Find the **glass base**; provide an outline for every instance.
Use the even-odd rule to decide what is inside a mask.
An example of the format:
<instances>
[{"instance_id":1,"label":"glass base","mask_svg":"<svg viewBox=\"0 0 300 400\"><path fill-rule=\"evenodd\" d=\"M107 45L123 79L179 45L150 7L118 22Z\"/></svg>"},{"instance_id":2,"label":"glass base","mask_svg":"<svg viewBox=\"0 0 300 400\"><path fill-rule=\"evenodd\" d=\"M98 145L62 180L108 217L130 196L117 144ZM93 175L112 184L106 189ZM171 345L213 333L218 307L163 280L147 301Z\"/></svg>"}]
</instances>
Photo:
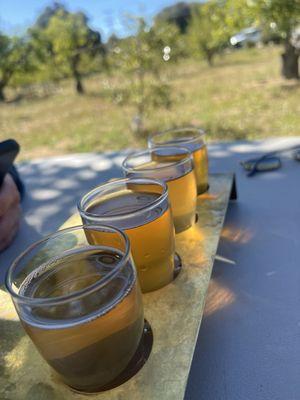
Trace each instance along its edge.
<instances>
[{"instance_id":1,"label":"glass base","mask_svg":"<svg viewBox=\"0 0 300 400\"><path fill-rule=\"evenodd\" d=\"M153 341L153 333L150 325L147 320L144 320L144 324L143 333L139 344L136 352L127 366L113 381L103 386L91 391L81 391L75 388L70 387L71 390L77 393L89 395L105 391L110 390L124 383L130 379L141 369L148 359L150 355L152 349Z\"/></svg>"},{"instance_id":2,"label":"glass base","mask_svg":"<svg viewBox=\"0 0 300 400\"><path fill-rule=\"evenodd\" d=\"M198 190L197 191L197 196L199 196L208 192L209 190L209 184L208 184L205 190L200 190L202 191Z\"/></svg>"},{"instance_id":3,"label":"glass base","mask_svg":"<svg viewBox=\"0 0 300 400\"><path fill-rule=\"evenodd\" d=\"M173 281L178 276L181 271L182 267L182 263L181 258L178 253L175 253L174 260L174 270Z\"/></svg>"}]
</instances>

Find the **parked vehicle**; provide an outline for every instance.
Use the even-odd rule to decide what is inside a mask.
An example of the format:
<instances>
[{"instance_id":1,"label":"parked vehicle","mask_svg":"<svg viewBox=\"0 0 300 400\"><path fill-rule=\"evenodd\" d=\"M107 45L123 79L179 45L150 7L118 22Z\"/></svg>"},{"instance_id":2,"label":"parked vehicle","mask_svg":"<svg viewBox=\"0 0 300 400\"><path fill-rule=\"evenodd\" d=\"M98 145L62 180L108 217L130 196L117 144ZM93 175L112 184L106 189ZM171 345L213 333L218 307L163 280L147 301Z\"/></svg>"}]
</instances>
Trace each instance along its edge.
<instances>
[{"instance_id":1,"label":"parked vehicle","mask_svg":"<svg viewBox=\"0 0 300 400\"><path fill-rule=\"evenodd\" d=\"M253 46L262 41L262 34L260 29L253 27L249 28L246 28L230 38L230 44L234 47L239 48L244 47Z\"/></svg>"}]
</instances>

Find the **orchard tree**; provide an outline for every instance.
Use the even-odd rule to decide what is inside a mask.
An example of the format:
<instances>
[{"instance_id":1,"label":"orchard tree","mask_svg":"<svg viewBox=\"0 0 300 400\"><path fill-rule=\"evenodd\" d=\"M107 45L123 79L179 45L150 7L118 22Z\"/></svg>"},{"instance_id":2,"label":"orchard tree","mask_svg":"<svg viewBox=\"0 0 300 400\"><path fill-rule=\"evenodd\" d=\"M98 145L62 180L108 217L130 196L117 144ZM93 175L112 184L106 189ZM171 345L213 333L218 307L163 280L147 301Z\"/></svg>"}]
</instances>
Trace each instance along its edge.
<instances>
[{"instance_id":1,"label":"orchard tree","mask_svg":"<svg viewBox=\"0 0 300 400\"><path fill-rule=\"evenodd\" d=\"M226 26L226 30L229 37L233 35L239 31L243 29L258 25L257 19L253 10L253 0L225 0L219 4L223 7L224 15L223 26Z\"/></svg>"},{"instance_id":2,"label":"orchard tree","mask_svg":"<svg viewBox=\"0 0 300 400\"><path fill-rule=\"evenodd\" d=\"M25 72L29 71L31 67L29 60L31 51L31 47L27 40L23 38L15 37L9 37L0 33L0 102L5 100L4 90L7 86L15 74L20 71Z\"/></svg>"},{"instance_id":3,"label":"orchard tree","mask_svg":"<svg viewBox=\"0 0 300 400\"><path fill-rule=\"evenodd\" d=\"M282 73L285 78L290 79L299 79L299 61L300 49L299 40L297 44L296 38L293 38L293 34L300 23L300 0L256 0L251 3L254 11L256 12L257 18L261 23L275 26L278 32L284 40L284 52L282 55Z\"/></svg>"},{"instance_id":4,"label":"orchard tree","mask_svg":"<svg viewBox=\"0 0 300 400\"><path fill-rule=\"evenodd\" d=\"M101 44L99 33L93 31L88 27L87 18L84 14L80 13L73 14L60 11L51 18L45 32L45 34L50 43L53 50L55 60L57 64L66 74L70 74L75 81L76 89L77 93L82 94L84 90L82 82L82 76L81 65L85 57L92 56L96 54L95 48Z\"/></svg>"},{"instance_id":5,"label":"orchard tree","mask_svg":"<svg viewBox=\"0 0 300 400\"><path fill-rule=\"evenodd\" d=\"M143 18L135 18L131 17L130 20L132 29L134 29L134 34L131 36L118 42L117 46L112 49L112 61L113 65L122 71L127 78L127 84L123 90L119 95L123 100L132 104L136 107L136 114L133 119L133 128L138 134L144 130L144 119L150 109L157 107L169 107L171 104L171 89L170 85L164 78L164 73L167 64L174 62L181 55L183 44L179 36L178 29L174 25L163 23L157 23L150 27Z\"/></svg>"},{"instance_id":6,"label":"orchard tree","mask_svg":"<svg viewBox=\"0 0 300 400\"><path fill-rule=\"evenodd\" d=\"M192 18L189 26L188 37L192 51L200 53L207 61L210 66L212 66L214 57L219 52L228 44L228 40L230 36L228 26L225 22L226 14L224 5L224 1L212 0L198 6L194 5L192 12Z\"/></svg>"},{"instance_id":7,"label":"orchard tree","mask_svg":"<svg viewBox=\"0 0 300 400\"><path fill-rule=\"evenodd\" d=\"M171 6L165 8L158 13L155 18L155 23L168 23L175 24L181 33L184 34L186 33L191 20L192 14L192 9L193 5L188 3L183 2L179 2Z\"/></svg>"},{"instance_id":8,"label":"orchard tree","mask_svg":"<svg viewBox=\"0 0 300 400\"><path fill-rule=\"evenodd\" d=\"M31 36L35 45L36 54L40 61L42 67L46 64L53 79L59 79L63 77L71 76L75 82L75 87L78 94L84 94L84 89L82 79L84 71L88 70L89 64L95 57L103 55L104 51L100 34L89 27L86 15L80 12L76 13L72 13L66 10L62 5L55 3L52 9L48 7L38 19L36 24L30 31Z\"/></svg>"},{"instance_id":9,"label":"orchard tree","mask_svg":"<svg viewBox=\"0 0 300 400\"><path fill-rule=\"evenodd\" d=\"M113 49L117 47L121 41L123 39L118 38L118 36L117 35L113 33L108 39L106 45L107 50L109 51L113 51Z\"/></svg>"}]
</instances>

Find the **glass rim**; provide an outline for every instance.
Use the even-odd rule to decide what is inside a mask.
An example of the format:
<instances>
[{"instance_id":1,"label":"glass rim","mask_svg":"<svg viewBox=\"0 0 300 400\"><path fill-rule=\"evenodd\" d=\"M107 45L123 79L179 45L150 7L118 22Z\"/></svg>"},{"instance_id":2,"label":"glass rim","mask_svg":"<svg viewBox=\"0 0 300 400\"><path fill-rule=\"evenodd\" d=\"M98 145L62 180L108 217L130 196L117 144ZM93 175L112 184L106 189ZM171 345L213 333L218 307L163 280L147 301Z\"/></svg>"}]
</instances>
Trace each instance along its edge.
<instances>
[{"instance_id":1,"label":"glass rim","mask_svg":"<svg viewBox=\"0 0 300 400\"><path fill-rule=\"evenodd\" d=\"M6 273L5 278L5 286L10 295L20 303L24 303L37 306L46 305L59 305L65 303L70 300L74 300L82 297L87 294L89 294L107 285L111 280L128 261L130 258L130 244L129 239L125 232L113 226L107 225L89 225L83 224L59 230L44 237L28 246L12 263ZM19 264L21 260L33 250L43 243L45 243L51 239L72 231L84 230L82 229L94 230L105 229L109 232L114 232L120 235L124 239L125 247L125 251L122 258L114 267L110 272L98 281L82 289L66 295L49 298L35 298L21 295L13 289L13 282L12 275L15 269ZM88 245L93 249L98 250L103 249L103 246L97 245ZM50 261L55 257L50 257Z\"/></svg>"},{"instance_id":2,"label":"glass rim","mask_svg":"<svg viewBox=\"0 0 300 400\"><path fill-rule=\"evenodd\" d=\"M176 150L180 149L185 151L187 156L182 159L177 161L169 162L168 165L163 165L163 163L161 163L162 165L156 168L147 168L137 171L134 167L130 167L127 165L128 161L129 160L134 157L140 157L147 154L151 153L156 150L161 150L161 146L156 146L140 151L133 153L127 156L122 163L122 167L125 172L128 173L138 173L136 172L146 173L150 171L159 170L169 169L175 166L179 166L184 165L187 161L191 161L192 163L192 155L191 151L187 148L183 146L177 146L167 145L162 147L167 148L168 148Z\"/></svg>"},{"instance_id":3,"label":"glass rim","mask_svg":"<svg viewBox=\"0 0 300 400\"><path fill-rule=\"evenodd\" d=\"M148 140L148 144L152 146L154 146L150 148L161 147L165 147L172 146L172 143L160 142L156 142L155 139L161 137L166 134L174 132L174 133L187 132L187 131L192 132L192 131L197 132L197 134L181 143L196 143L199 138L203 138L206 134L205 130L201 128L192 126L184 126L182 127L174 128L170 128L166 130L155 132L149 135Z\"/></svg>"},{"instance_id":4,"label":"glass rim","mask_svg":"<svg viewBox=\"0 0 300 400\"><path fill-rule=\"evenodd\" d=\"M152 208L160 203L168 196L168 189L166 184L162 181L157 179L138 177L133 177L131 178L123 178L117 179L113 181L104 183L101 185L99 185L90 191L85 194L79 201L77 205L80 215L84 217L92 218L96 220L108 220L113 221L120 218L128 217L132 217L148 209ZM163 191L157 199L135 211L131 211L125 214L103 215L103 216L85 211L83 203L87 201L92 196L101 195L101 191L109 186L113 187L119 185L125 184L128 183L138 183L155 184L161 187Z\"/></svg>"}]
</instances>

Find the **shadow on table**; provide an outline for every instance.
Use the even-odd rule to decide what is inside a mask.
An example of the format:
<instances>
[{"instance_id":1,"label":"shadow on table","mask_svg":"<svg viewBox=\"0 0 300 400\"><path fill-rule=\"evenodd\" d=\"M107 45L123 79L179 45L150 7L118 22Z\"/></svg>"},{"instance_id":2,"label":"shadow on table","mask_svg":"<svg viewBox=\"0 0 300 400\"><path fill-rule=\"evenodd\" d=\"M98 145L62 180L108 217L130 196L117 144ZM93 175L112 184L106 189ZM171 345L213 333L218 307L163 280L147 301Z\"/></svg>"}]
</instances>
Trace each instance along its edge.
<instances>
[{"instance_id":1,"label":"shadow on table","mask_svg":"<svg viewBox=\"0 0 300 400\"><path fill-rule=\"evenodd\" d=\"M234 171L237 176L238 200L230 204L217 254L223 258L215 262L202 323L195 351L186 392L185 400L194 400L241 399L248 398L263 399L270 398L270 393L278 393L279 398L284 393L288 393L286 398L296 399L295 394L299 393L300 387L298 376L296 372L299 360L295 354L295 340L297 333L299 287L297 283L298 259L296 255L299 248L299 183L300 164L293 160L283 159L282 169L270 172L261 173L249 178L238 164L241 160L253 157L259 154L255 149L255 144L236 143L212 145L210 166L215 172ZM277 148L285 147L284 142L280 146L277 142ZM299 137L294 144L300 143ZM283 364L285 369L282 374Z\"/></svg>"},{"instance_id":2,"label":"shadow on table","mask_svg":"<svg viewBox=\"0 0 300 400\"><path fill-rule=\"evenodd\" d=\"M31 162L25 162L19 166L20 173L26 188L26 193L22 204L23 212L23 220L18 234L16 238L9 248L0 254L0 283L3 283L5 273L8 267L18 254L25 249L32 243L44 236L57 230L62 223L76 211L77 203L84 194L94 187L114 177L122 177L122 172L120 166L122 161L128 152L112 153L101 155L96 153L57 157L42 160L35 160Z\"/></svg>"},{"instance_id":3,"label":"shadow on table","mask_svg":"<svg viewBox=\"0 0 300 400\"><path fill-rule=\"evenodd\" d=\"M247 246L253 239L255 232L248 227L239 224L239 215L247 211L236 202L232 202L229 208L217 253L218 255L214 263L211 280L208 289L201 327L194 355L185 396L185 400L216 399L229 399L226 393L226 371L223 366L219 367L224 360L227 349L227 343L224 339L226 335L222 338L222 331L226 329L226 318L231 315L236 306L236 302L239 302L239 289L234 281L238 275L242 275L244 272L237 263L235 256L235 250L240 246ZM214 380L216 384L212 387Z\"/></svg>"},{"instance_id":4,"label":"shadow on table","mask_svg":"<svg viewBox=\"0 0 300 400\"><path fill-rule=\"evenodd\" d=\"M62 157L24 164L20 169L25 183L27 194L24 203L24 209L28 220L30 220L40 233L45 234L56 230L70 215L76 211L76 206L82 195L94 187L114 177L122 177L122 173L119 165L121 157L119 153L112 153L101 156L97 154L86 154Z\"/></svg>"},{"instance_id":5,"label":"shadow on table","mask_svg":"<svg viewBox=\"0 0 300 400\"><path fill-rule=\"evenodd\" d=\"M55 390L51 383L50 375L52 375L48 366L38 353L25 333L19 321L13 320L0 319L0 335L1 339L0 348L0 398L4 400L36 400L45 399L58 400L62 398Z\"/></svg>"},{"instance_id":6,"label":"shadow on table","mask_svg":"<svg viewBox=\"0 0 300 400\"><path fill-rule=\"evenodd\" d=\"M264 288L270 286L270 268L279 270L288 266L280 259L283 240L293 245L293 238L282 238L282 226L296 219L290 215L299 203L298 189L299 173L294 161L285 162L281 170L258 175L252 178L245 178L245 173L237 163L242 160L259 155L266 150L257 151L257 143L240 142L213 144L210 149L210 169L215 172L236 172L239 197L237 203L230 207L218 252L225 259L233 262L217 261L215 264L204 317L195 353L186 396L186 400L205 398L206 400L231 398L225 392L234 393L233 383L239 386L239 376L235 377L234 373L238 372L244 378L254 372L247 369L247 363L254 365L252 357L256 357L256 376L266 376L264 371L269 371L263 348L259 354L252 349L260 343L267 345L269 338L263 333L271 318L277 318L277 314L267 317L271 302L262 295ZM24 220L17 238L10 248L0 255L1 275L12 260L18 253L40 237L57 229L76 209L76 204L82 195L93 187L114 177L122 176L120 164L127 152L102 155L95 154L79 155L24 163L20 168L21 174L26 184L27 192L24 202ZM266 263L259 266L260 282L254 279L258 273L257 264L251 264L251 260L256 259L259 264L261 254L271 254L276 266ZM293 319L285 311L280 313L283 322L277 332L282 332L283 326L291 332ZM283 193L289 193L290 208L286 209L284 215L280 214L281 201ZM3 329L14 330L19 322L0 320L1 338ZM282 279L273 283L272 296L282 293L288 297L281 286ZM260 321L261 336L255 335L255 326L258 308L264 313ZM278 245L271 248L266 252L265 247L269 240L267 235L277 239ZM18 332L7 349L18 347L20 339ZM243 383L244 392L250 387L256 390L253 376L247 383L247 389ZM228 374L231 374L231 388L225 387L228 383ZM253 341L247 346L244 342L244 336ZM273 231L267 229L265 221L269 221ZM253 328L253 336L247 337L246 333ZM257 219L255 214L264 215L265 219ZM271 363L275 364L275 359L268 353ZM33 392L28 392L25 398L31 398ZM39 386L43 391L51 388ZM243 313L245 309L250 312L247 316ZM265 229L263 240L260 234ZM237 351L234 359L234 350L237 346ZM238 259L240 265L234 265ZM294 377L292 371L288 377ZM19 370L25 374L23 367ZM241 254L247 246L248 250Z\"/></svg>"},{"instance_id":7,"label":"shadow on table","mask_svg":"<svg viewBox=\"0 0 300 400\"><path fill-rule=\"evenodd\" d=\"M128 151L100 154L94 153L63 156L26 162L19 166L20 172L26 186L26 195L23 203L24 219L21 229L16 239L9 249L0 254L0 284L3 280L3 277L8 266L16 256L30 244L41 237L54 231L71 215L76 211L76 205L82 195L94 187L114 177L122 177L121 164ZM255 182L259 177L244 179L245 173L239 164L240 161L257 156L266 150L257 142L240 141L236 142L222 142L210 145L209 151L210 157L210 170L214 172L236 172L238 179L237 185L242 193L247 186L255 188ZM271 184L277 184L274 178L279 177L288 172L284 163L282 169L269 174ZM285 139L275 142L276 148L285 146ZM295 142L299 143L299 139L295 138ZM256 196L252 192L250 196Z\"/></svg>"}]
</instances>

